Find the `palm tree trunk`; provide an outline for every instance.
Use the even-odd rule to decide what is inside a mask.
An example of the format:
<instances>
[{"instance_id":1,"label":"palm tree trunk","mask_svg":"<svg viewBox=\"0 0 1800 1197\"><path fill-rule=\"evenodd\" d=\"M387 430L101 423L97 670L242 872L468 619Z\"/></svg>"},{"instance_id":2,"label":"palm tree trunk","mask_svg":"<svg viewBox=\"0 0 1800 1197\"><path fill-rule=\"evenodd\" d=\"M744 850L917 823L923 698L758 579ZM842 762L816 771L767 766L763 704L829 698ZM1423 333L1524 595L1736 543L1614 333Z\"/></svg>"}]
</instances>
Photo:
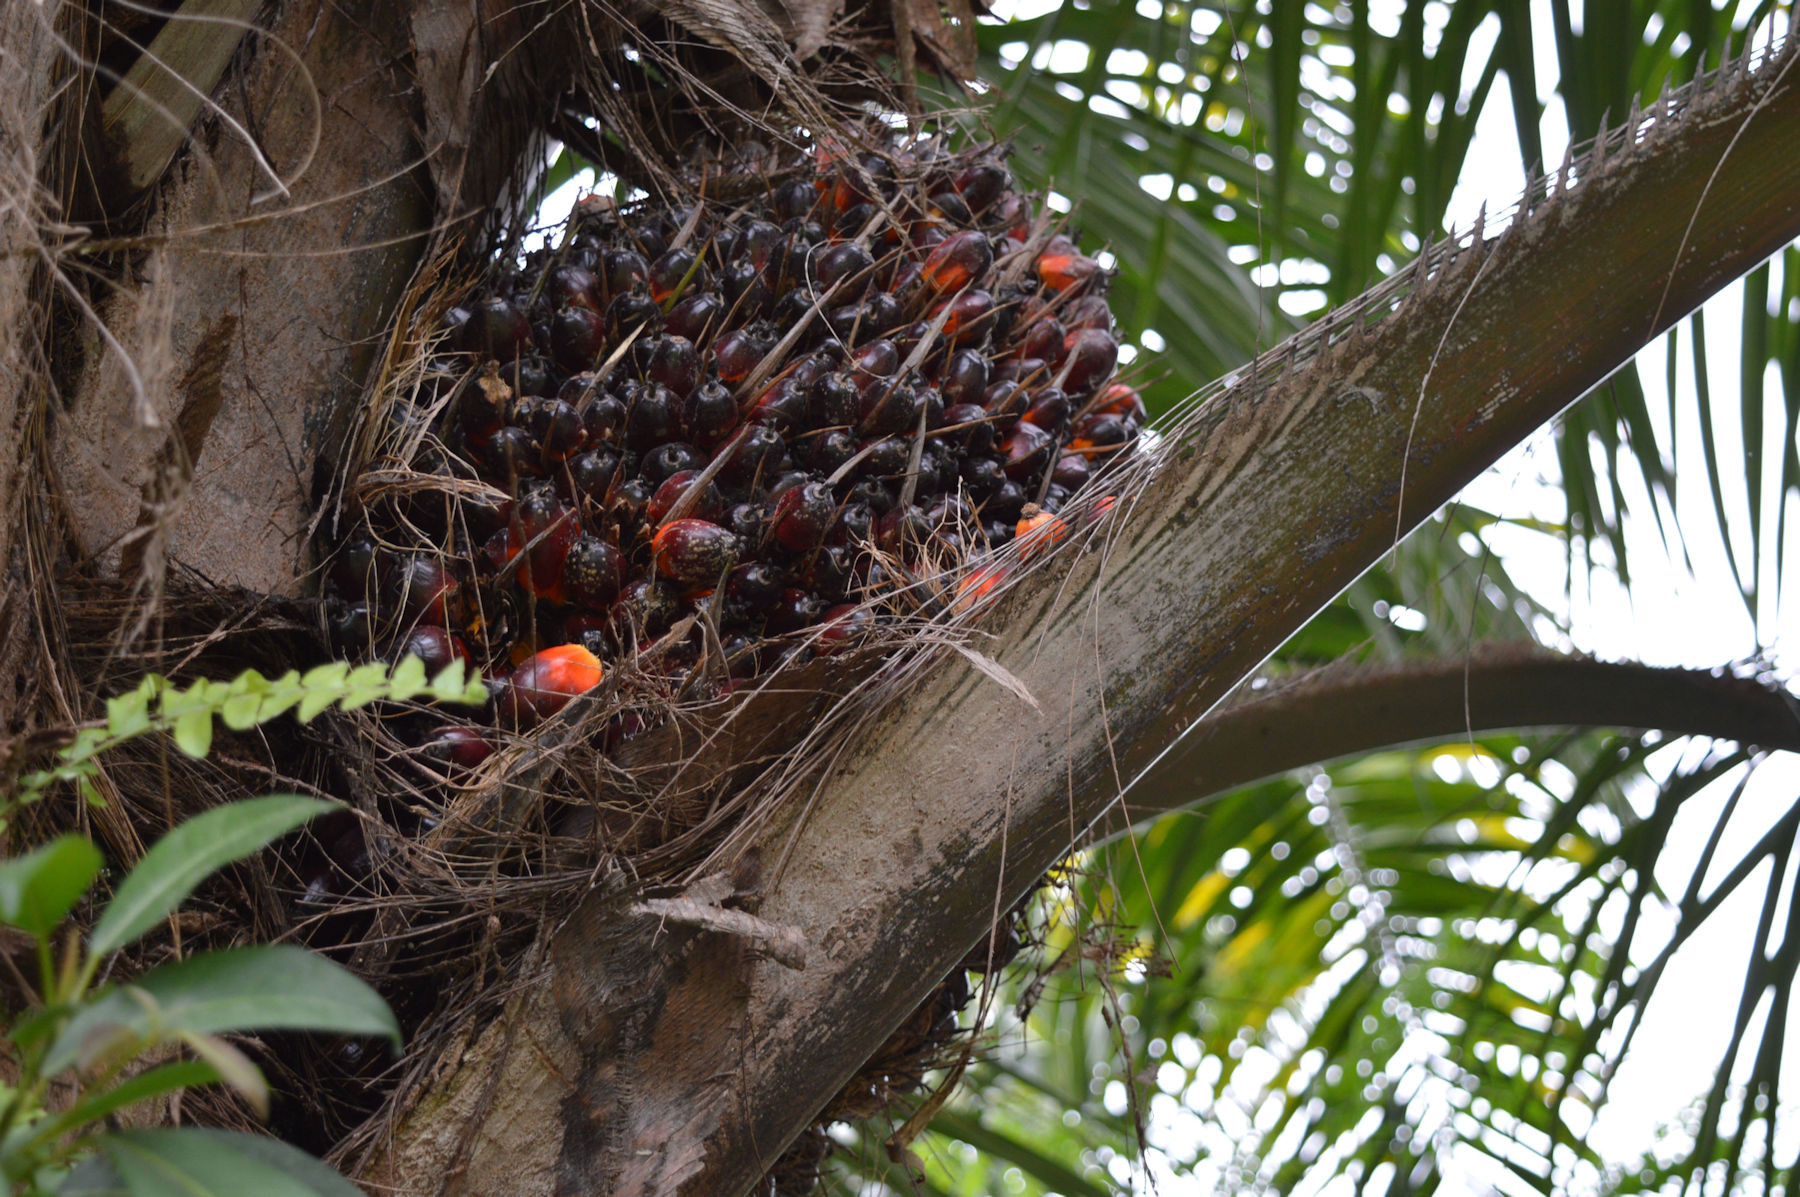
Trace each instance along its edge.
<instances>
[{"instance_id":1,"label":"palm tree trunk","mask_svg":"<svg viewBox=\"0 0 1800 1197\"><path fill-rule=\"evenodd\" d=\"M1248 367L1171 436L1162 473L1079 554L1069 554L985 622L982 648L1032 694L1029 704L951 653L867 729L819 795L735 840L714 858L719 874L757 873L761 938L672 926L663 913L595 895L546 946L541 984L531 986L400 1129L366 1178L407 1190L485 1192L498 1182L519 1193L717 1194L743 1192L968 948L1091 827L1133 815L1122 788L1292 632L1458 489L1709 295L1800 235L1800 162L1787 148L1800 121L1800 55L1791 41L1753 71L1740 62L1610 135L1596 152L1532 187L1526 207L1500 235L1431 247L1401 275ZM785 966L755 950L780 932L805 944L804 968Z\"/></svg>"}]
</instances>

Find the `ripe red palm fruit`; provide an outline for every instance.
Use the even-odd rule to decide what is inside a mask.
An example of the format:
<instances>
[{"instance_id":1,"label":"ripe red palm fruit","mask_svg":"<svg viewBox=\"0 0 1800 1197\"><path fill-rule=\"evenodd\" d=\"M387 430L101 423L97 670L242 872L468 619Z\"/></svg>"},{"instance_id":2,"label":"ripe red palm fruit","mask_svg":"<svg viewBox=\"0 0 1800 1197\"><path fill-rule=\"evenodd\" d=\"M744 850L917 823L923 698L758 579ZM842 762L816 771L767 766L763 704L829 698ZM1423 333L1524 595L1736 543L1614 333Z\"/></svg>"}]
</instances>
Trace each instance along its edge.
<instances>
[{"instance_id":1,"label":"ripe red palm fruit","mask_svg":"<svg viewBox=\"0 0 1800 1197\"><path fill-rule=\"evenodd\" d=\"M1080 253L1064 252L1060 253L1046 253L1039 258L1036 271L1042 284L1052 292L1065 293L1081 287L1104 273L1097 261Z\"/></svg>"},{"instance_id":2,"label":"ripe red palm fruit","mask_svg":"<svg viewBox=\"0 0 1800 1197\"><path fill-rule=\"evenodd\" d=\"M993 263L993 252L985 233L970 229L951 235L934 247L921 268L921 275L927 286L941 294L950 294L960 290L986 275Z\"/></svg>"},{"instance_id":3,"label":"ripe red palm fruit","mask_svg":"<svg viewBox=\"0 0 1800 1197\"><path fill-rule=\"evenodd\" d=\"M605 672L600 660L583 645L566 644L535 652L512 672L502 698L502 709L512 723L522 728L531 726L563 709L571 699L598 686Z\"/></svg>"}]
</instances>

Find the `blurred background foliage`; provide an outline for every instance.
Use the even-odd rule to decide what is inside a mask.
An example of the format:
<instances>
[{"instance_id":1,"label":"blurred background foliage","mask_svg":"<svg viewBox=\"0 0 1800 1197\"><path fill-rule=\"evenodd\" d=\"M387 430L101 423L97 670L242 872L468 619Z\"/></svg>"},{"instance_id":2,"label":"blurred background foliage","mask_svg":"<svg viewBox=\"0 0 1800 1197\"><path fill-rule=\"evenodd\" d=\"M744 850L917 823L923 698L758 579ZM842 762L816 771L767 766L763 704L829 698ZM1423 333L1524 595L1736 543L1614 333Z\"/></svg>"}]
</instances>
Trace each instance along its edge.
<instances>
[{"instance_id":1,"label":"blurred background foliage","mask_svg":"<svg viewBox=\"0 0 1800 1197\"><path fill-rule=\"evenodd\" d=\"M1033 912L1038 958L987 993L980 1052L906 1168L883 1146L883 1126L846 1130L829 1185L836 1194L1348 1193L1643 1191L1772 1192L1788 1188L1799 1141L1780 1092L1784 1036L1800 946L1793 854L1800 815L1791 768L1773 798L1751 786L1766 757L1732 744L1590 731L1477 737L1336 762L1220 795L1073 859ZM1477 123L1502 118L1524 173L1543 173L1546 143L1578 145L1745 42L1788 27L1790 5L1492 0L1214 5L1151 0L1068 0L1014 11L980 29L986 89L969 125L1014 143L1013 168L1116 259L1114 310L1139 355L1131 369L1159 411L1391 272L1445 227L1458 182L1473 175ZM1290 641L1254 686L1314 665L1462 654L1475 639L1534 639L1568 648L1568 604L1511 579L1493 532L1557 544L1571 592L1603 572L1642 588L1689 568L1695 545L1722 546L1751 636L1737 669L1772 677L1791 513L1800 499L1800 252L1792 248L1745 280L1737 326L1707 340L1703 312L1667 337L1652 386L1630 367L1561 418L1552 432L1551 519L1452 507L1425 526ZM1727 919L1756 919L1755 951L1717 982L1735 1015L1716 1078L1640 1158L1610 1158L1588 1142L1649 996L1679 949ZM1730 393L1707 364L1707 346L1739 356ZM1626 526L1657 553L1633 573ZM1512 192L1487 195L1489 229L1505 216ZM1707 493L1678 502L1676 475Z\"/></svg>"}]
</instances>

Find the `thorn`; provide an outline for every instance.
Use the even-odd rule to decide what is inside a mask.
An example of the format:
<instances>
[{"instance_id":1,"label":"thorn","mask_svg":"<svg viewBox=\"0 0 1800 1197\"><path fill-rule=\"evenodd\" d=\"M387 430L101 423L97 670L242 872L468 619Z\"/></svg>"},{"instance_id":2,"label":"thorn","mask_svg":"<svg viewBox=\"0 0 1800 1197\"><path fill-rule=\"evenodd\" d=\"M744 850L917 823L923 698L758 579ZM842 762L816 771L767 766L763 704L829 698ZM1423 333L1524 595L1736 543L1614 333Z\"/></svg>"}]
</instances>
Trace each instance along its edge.
<instances>
[{"instance_id":1,"label":"thorn","mask_svg":"<svg viewBox=\"0 0 1800 1197\"><path fill-rule=\"evenodd\" d=\"M1641 113L1637 95L1634 93L1631 101L1625 126L1627 147L1635 146L1638 136L1638 128L1641 122Z\"/></svg>"},{"instance_id":2,"label":"thorn","mask_svg":"<svg viewBox=\"0 0 1800 1197\"><path fill-rule=\"evenodd\" d=\"M1485 229L1487 217L1487 204L1484 199L1479 208L1473 227L1473 245L1478 248L1484 244L1486 234Z\"/></svg>"},{"instance_id":3,"label":"thorn","mask_svg":"<svg viewBox=\"0 0 1800 1197\"><path fill-rule=\"evenodd\" d=\"M1557 187L1559 192L1566 193L1571 184L1573 161L1573 142L1571 141L1565 148L1565 156L1557 172L1558 180Z\"/></svg>"}]
</instances>

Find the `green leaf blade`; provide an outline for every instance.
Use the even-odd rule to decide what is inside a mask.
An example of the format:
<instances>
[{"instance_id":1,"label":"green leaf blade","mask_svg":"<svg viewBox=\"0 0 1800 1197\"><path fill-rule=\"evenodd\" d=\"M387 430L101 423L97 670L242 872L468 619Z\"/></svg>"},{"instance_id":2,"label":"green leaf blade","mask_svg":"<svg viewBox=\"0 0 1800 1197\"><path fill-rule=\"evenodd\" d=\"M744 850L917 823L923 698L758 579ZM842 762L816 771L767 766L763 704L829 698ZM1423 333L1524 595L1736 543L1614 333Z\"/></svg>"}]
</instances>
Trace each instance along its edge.
<instances>
[{"instance_id":1,"label":"green leaf blade","mask_svg":"<svg viewBox=\"0 0 1800 1197\"><path fill-rule=\"evenodd\" d=\"M99 852L87 838L69 833L13 860L0 862L0 921L41 939L47 938L92 884L102 864Z\"/></svg>"},{"instance_id":2,"label":"green leaf blade","mask_svg":"<svg viewBox=\"0 0 1800 1197\"><path fill-rule=\"evenodd\" d=\"M130 1197L312 1197L363 1197L358 1189L325 1163L283 1142L249 1134L200 1128L119 1131L100 1137L101 1156L76 1171L59 1191L67 1197L98 1197L102 1194L126 1194Z\"/></svg>"},{"instance_id":3,"label":"green leaf blade","mask_svg":"<svg viewBox=\"0 0 1800 1197\"><path fill-rule=\"evenodd\" d=\"M300 795L277 794L238 802L204 812L167 833L122 882L89 939L89 951L103 956L133 941L176 908L202 879L224 866L260 850L271 841L335 806L330 802Z\"/></svg>"},{"instance_id":4,"label":"green leaf blade","mask_svg":"<svg viewBox=\"0 0 1800 1197\"><path fill-rule=\"evenodd\" d=\"M397 1021L380 995L345 968L316 953L290 945L267 945L202 954L154 969L129 986L109 992L83 1009L63 1030L45 1058L45 1074L53 1074L82 1060L91 1045L118 1041L123 1034L143 1039L169 1039L183 1034L216 1035L251 1030L294 1030L383 1037L398 1047L401 1038Z\"/></svg>"}]
</instances>

